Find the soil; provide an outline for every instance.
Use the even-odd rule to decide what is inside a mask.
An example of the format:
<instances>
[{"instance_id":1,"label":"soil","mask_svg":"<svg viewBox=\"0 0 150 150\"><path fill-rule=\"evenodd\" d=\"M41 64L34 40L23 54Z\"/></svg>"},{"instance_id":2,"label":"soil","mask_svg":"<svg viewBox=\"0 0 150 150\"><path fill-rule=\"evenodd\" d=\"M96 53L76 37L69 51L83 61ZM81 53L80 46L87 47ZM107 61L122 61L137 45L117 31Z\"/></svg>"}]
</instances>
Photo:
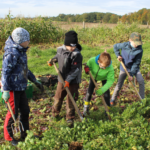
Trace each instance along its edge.
<instances>
[{"instance_id":1,"label":"soil","mask_svg":"<svg viewBox=\"0 0 150 150\"><path fill-rule=\"evenodd\" d=\"M69 145L69 149L67 150L82 150L83 146L82 143L76 142L71 142Z\"/></svg>"}]
</instances>

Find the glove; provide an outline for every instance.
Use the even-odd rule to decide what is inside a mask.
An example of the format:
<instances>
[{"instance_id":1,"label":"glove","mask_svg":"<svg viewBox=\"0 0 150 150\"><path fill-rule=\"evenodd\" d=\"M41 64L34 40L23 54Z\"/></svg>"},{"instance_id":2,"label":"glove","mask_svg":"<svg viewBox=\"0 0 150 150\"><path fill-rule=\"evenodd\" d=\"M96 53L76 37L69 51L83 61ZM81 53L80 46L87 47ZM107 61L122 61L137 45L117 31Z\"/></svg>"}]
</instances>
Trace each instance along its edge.
<instances>
[{"instance_id":1,"label":"glove","mask_svg":"<svg viewBox=\"0 0 150 150\"><path fill-rule=\"evenodd\" d=\"M33 83L42 91L40 92L44 92L44 88L42 84L42 83L37 80Z\"/></svg>"},{"instance_id":2,"label":"glove","mask_svg":"<svg viewBox=\"0 0 150 150\"><path fill-rule=\"evenodd\" d=\"M88 66L85 66L84 69L86 74L88 74L90 70Z\"/></svg>"},{"instance_id":3,"label":"glove","mask_svg":"<svg viewBox=\"0 0 150 150\"><path fill-rule=\"evenodd\" d=\"M104 93L103 92L100 88L99 90L96 90L96 94L99 96L100 96Z\"/></svg>"},{"instance_id":4,"label":"glove","mask_svg":"<svg viewBox=\"0 0 150 150\"><path fill-rule=\"evenodd\" d=\"M47 60L47 64L50 66L54 65L53 64L52 59L51 58L48 62Z\"/></svg>"},{"instance_id":5,"label":"glove","mask_svg":"<svg viewBox=\"0 0 150 150\"><path fill-rule=\"evenodd\" d=\"M69 89L69 82L67 81L65 81L65 83L64 87L68 87Z\"/></svg>"},{"instance_id":6,"label":"glove","mask_svg":"<svg viewBox=\"0 0 150 150\"><path fill-rule=\"evenodd\" d=\"M90 102L84 101L84 107L83 112L83 116L85 116L89 115L89 106Z\"/></svg>"},{"instance_id":7,"label":"glove","mask_svg":"<svg viewBox=\"0 0 150 150\"><path fill-rule=\"evenodd\" d=\"M10 97L9 91L4 91L2 95L2 97L6 103L9 99Z\"/></svg>"},{"instance_id":8,"label":"glove","mask_svg":"<svg viewBox=\"0 0 150 150\"><path fill-rule=\"evenodd\" d=\"M52 63L58 61L55 59L49 59L51 60L47 61L48 65L51 66L54 64Z\"/></svg>"}]
</instances>

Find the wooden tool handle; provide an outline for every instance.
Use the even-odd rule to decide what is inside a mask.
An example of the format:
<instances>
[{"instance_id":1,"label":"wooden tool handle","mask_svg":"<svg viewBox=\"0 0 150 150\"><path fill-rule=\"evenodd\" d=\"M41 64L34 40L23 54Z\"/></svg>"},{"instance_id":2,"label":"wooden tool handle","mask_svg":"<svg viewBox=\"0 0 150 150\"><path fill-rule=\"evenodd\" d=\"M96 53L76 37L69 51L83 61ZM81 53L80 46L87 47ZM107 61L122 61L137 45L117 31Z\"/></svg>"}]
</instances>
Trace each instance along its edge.
<instances>
[{"instance_id":1,"label":"wooden tool handle","mask_svg":"<svg viewBox=\"0 0 150 150\"><path fill-rule=\"evenodd\" d=\"M121 64L125 71L129 79L130 76L123 62L121 60ZM142 99L136 87L136 85L135 87L132 81L131 84L135 90L138 95L138 96L140 99L141 101Z\"/></svg>"},{"instance_id":2,"label":"wooden tool handle","mask_svg":"<svg viewBox=\"0 0 150 150\"><path fill-rule=\"evenodd\" d=\"M83 119L83 117L75 102L68 88L69 87L64 88L66 89L67 93L69 96L74 106L77 113L80 118L81 122ZM58 73L59 78L60 76L61 81L63 84L64 86L65 84L65 83L58 69L57 68L55 63L53 61L53 64L57 73Z\"/></svg>"},{"instance_id":3,"label":"wooden tool handle","mask_svg":"<svg viewBox=\"0 0 150 150\"><path fill-rule=\"evenodd\" d=\"M10 105L10 104L8 100L7 105L8 107L12 117L15 123L15 120L16 122L14 114Z\"/></svg>"},{"instance_id":4,"label":"wooden tool handle","mask_svg":"<svg viewBox=\"0 0 150 150\"><path fill-rule=\"evenodd\" d=\"M102 102L106 111L106 112L109 112L109 110L104 98L102 94L101 96ZM89 74L96 88L97 90L98 88L97 83L95 81L90 71L89 70ZM109 114L107 113L108 117L111 122L111 118Z\"/></svg>"}]
</instances>

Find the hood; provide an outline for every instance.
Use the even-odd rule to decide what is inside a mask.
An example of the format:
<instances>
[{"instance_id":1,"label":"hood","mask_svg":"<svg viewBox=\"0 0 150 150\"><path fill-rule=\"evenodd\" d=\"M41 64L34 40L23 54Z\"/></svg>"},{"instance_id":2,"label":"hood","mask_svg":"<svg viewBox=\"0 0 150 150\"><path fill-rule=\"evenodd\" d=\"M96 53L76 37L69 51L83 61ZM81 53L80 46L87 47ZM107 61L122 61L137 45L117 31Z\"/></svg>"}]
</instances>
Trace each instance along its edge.
<instances>
[{"instance_id":1,"label":"hood","mask_svg":"<svg viewBox=\"0 0 150 150\"><path fill-rule=\"evenodd\" d=\"M11 48L15 48L20 51L25 52L27 51L28 47L27 48L23 48L23 47L17 44L13 41L11 36L9 36L5 43L4 51L11 50Z\"/></svg>"},{"instance_id":2,"label":"hood","mask_svg":"<svg viewBox=\"0 0 150 150\"><path fill-rule=\"evenodd\" d=\"M96 56L95 61L97 65L99 65L98 62L100 55L100 54ZM105 68L111 67L109 66L112 64L112 60L110 64L110 65Z\"/></svg>"}]
</instances>

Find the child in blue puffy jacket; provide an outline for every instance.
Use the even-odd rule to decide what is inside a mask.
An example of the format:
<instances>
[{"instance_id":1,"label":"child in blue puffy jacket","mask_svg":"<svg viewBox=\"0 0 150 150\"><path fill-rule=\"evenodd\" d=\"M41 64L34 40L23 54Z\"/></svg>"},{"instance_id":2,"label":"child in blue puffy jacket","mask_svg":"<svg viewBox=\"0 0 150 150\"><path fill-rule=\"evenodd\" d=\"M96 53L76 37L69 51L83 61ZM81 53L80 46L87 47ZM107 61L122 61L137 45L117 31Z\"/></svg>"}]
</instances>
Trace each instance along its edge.
<instances>
[{"instance_id":1,"label":"child in blue puffy jacket","mask_svg":"<svg viewBox=\"0 0 150 150\"><path fill-rule=\"evenodd\" d=\"M26 91L28 79L34 83L39 88L40 88L42 92L44 89L42 85L39 81L37 81L35 77L29 69L28 71L27 60L27 56L26 54L30 40L30 36L28 31L20 27L18 28L17 28L13 31L11 36L9 36L5 43L5 47L4 48L5 52L3 56L2 77L1 79L2 83L2 93L3 91L2 97L5 101L5 102L9 101L15 117L17 120L18 114L18 109L20 109L20 120L22 123L25 131L21 131L21 138L25 138L26 136L26 130L29 130L29 112L30 112L28 104L28 100L26 96L25 89ZM18 141L13 138L13 132L12 134L11 124L14 123L11 114L8 109L4 125L4 136L5 140L10 141L13 145L17 145Z\"/></svg>"}]
</instances>

